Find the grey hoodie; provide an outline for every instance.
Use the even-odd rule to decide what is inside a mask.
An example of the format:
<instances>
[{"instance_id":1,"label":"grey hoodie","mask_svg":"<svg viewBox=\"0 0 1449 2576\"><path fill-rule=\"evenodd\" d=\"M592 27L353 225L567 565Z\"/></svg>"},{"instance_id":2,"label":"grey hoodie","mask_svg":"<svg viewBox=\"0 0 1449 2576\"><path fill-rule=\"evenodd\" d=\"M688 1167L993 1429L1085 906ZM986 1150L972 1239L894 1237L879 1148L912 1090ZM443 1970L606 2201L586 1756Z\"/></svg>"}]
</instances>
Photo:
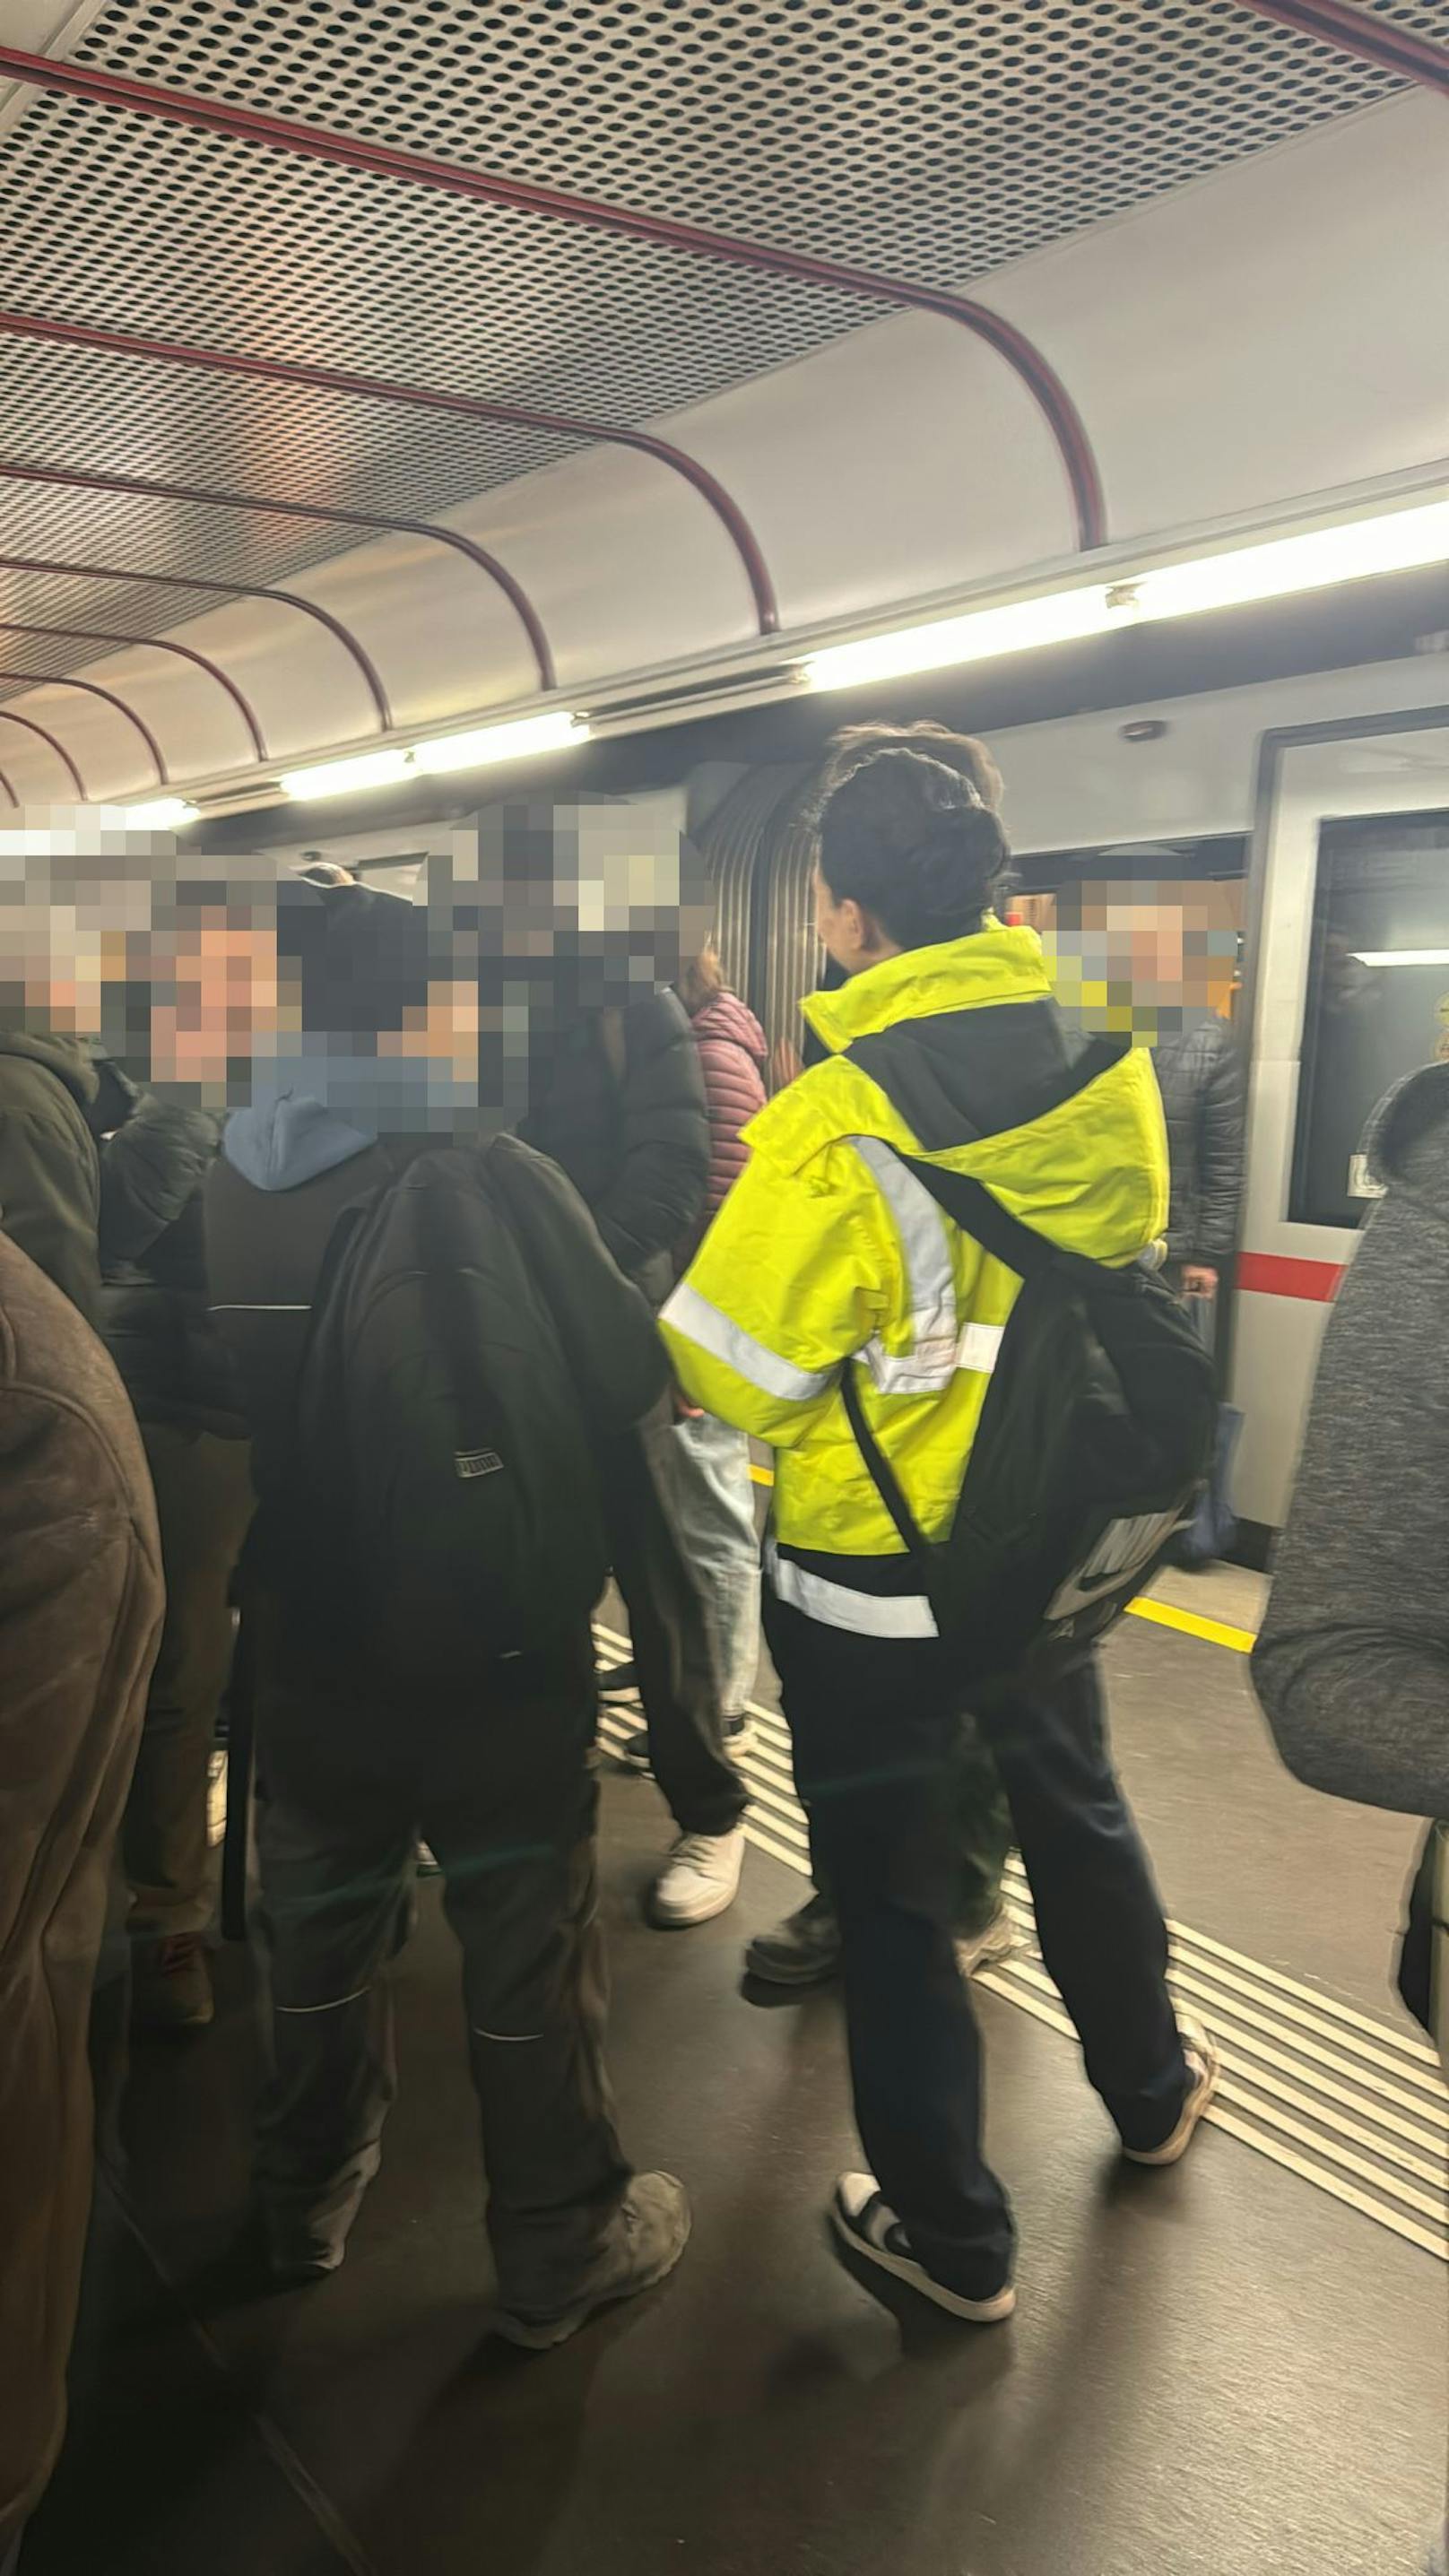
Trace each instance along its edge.
<instances>
[{"instance_id":1,"label":"grey hoodie","mask_svg":"<svg viewBox=\"0 0 1449 2576\"><path fill-rule=\"evenodd\" d=\"M1328 1325L1295 1495L1265 1623L1253 1659L1254 1682L1281 1754L1298 1777L1328 1793L1424 1816L1449 1817L1449 1068L1449 1063L1422 1070L1393 1092L1378 1113L1369 1148L1371 1169L1388 1194L1372 1214Z\"/></svg>"}]
</instances>

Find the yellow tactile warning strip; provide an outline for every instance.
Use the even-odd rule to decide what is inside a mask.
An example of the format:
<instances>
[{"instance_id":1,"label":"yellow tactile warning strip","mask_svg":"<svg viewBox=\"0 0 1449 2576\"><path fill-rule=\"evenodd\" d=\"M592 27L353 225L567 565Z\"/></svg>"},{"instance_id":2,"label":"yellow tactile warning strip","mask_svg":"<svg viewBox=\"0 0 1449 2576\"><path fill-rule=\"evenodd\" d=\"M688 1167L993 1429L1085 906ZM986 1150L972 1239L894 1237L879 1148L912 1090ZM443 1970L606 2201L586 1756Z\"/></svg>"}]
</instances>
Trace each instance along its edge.
<instances>
[{"instance_id":1,"label":"yellow tactile warning strip","mask_svg":"<svg viewBox=\"0 0 1449 2576\"><path fill-rule=\"evenodd\" d=\"M1410 2032L1384 2023L1186 1926L1173 1922L1173 1986L1183 2013L1210 2026L1221 2050L1225 2077L1211 2120L1239 2142L1430 2255L1449 2263L1449 2100L1434 2051ZM792 1778L788 1732L778 1714L754 1703L755 1741L740 1760L754 1800L745 1829L758 1848L802 1875L809 1875L808 1836ZM1064 2036L1072 2029L1039 1955L1026 1876L1013 1860L1005 1892L1019 1942L1015 1956L977 1981ZM617 1753L643 1721L637 1702L615 1701L601 1713L600 1741ZM595 1633L605 1663L628 1655L627 1639L602 1626Z\"/></svg>"},{"instance_id":2,"label":"yellow tactile warning strip","mask_svg":"<svg viewBox=\"0 0 1449 2576\"><path fill-rule=\"evenodd\" d=\"M1130 1605L1131 1615L1240 1653L1250 1653L1255 1641L1255 1632L1215 1620L1170 1603L1144 1597ZM774 1484L773 1471L752 1462L750 1473L755 1484L768 1488Z\"/></svg>"}]
</instances>

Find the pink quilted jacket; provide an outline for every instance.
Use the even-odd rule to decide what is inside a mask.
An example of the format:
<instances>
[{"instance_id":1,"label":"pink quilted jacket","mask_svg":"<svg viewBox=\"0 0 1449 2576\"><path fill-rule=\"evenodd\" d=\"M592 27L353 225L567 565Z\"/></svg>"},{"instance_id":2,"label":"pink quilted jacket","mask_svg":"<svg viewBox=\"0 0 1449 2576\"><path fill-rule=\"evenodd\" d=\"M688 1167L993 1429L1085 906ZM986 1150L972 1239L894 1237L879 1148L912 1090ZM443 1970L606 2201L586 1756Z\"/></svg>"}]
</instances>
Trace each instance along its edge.
<instances>
[{"instance_id":1,"label":"pink quilted jacket","mask_svg":"<svg viewBox=\"0 0 1449 2576\"><path fill-rule=\"evenodd\" d=\"M740 1140L740 1130L766 1103L762 1070L768 1053L766 1037L755 1015L731 992L725 989L709 999L693 1017L692 1028L699 1049L710 1125L710 1167L700 1231L713 1218L748 1159L748 1150Z\"/></svg>"}]
</instances>

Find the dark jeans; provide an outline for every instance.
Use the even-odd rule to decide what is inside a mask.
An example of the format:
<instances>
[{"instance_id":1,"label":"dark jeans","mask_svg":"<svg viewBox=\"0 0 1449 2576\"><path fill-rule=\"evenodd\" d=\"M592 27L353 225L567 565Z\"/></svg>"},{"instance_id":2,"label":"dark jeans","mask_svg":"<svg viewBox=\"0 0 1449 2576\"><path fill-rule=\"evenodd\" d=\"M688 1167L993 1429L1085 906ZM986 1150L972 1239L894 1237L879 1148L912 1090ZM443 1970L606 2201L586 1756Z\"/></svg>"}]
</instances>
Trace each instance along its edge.
<instances>
[{"instance_id":1,"label":"dark jeans","mask_svg":"<svg viewBox=\"0 0 1449 2576\"><path fill-rule=\"evenodd\" d=\"M877 1639L824 1627L776 1600L766 1588L765 1626L793 1739L796 1780L841 1919L845 2001L857 2124L872 2171L928 2272L966 2297L990 2296L1010 2273L1015 2235L1009 2201L981 2152L982 2049L968 1988L958 1972L952 1943L958 1864L948 1780L963 1693L938 1642ZM1089 1656L1042 1685L981 1695L974 1713L998 1764L1033 1893L1043 1954L1083 2043L1088 2074L1129 2146L1157 2146L1173 2129L1188 2087L1186 2064L1165 1982L1167 1936L1150 1869L1109 1760L1097 1664Z\"/></svg>"},{"instance_id":2,"label":"dark jeans","mask_svg":"<svg viewBox=\"0 0 1449 2576\"><path fill-rule=\"evenodd\" d=\"M363 1682L311 1674L268 1604L261 1607L257 1686L261 1924L270 1963L273 2069L258 2123L257 2190L275 2226L328 2245L342 2242L379 2160L382 2127L397 2087L387 1966L410 1926L418 1835L426 1837L443 1871L445 1912L462 1948L464 2004L489 2188L488 2227L500 2289L507 2302L545 2313L567 2304L597 2251L628 2183L602 2052L608 1983L596 1911L594 1782L588 1766L596 1714L588 1632L565 1639L549 1670L509 1664L488 1703L452 1708L377 1706Z\"/></svg>"},{"instance_id":3,"label":"dark jeans","mask_svg":"<svg viewBox=\"0 0 1449 2576\"><path fill-rule=\"evenodd\" d=\"M993 1923L1001 1909L1005 1865L1014 1845L1014 1825L996 1765L974 1720L959 1719L946 1761L945 1792L955 1849L955 1887L952 1903L952 1928L959 1939L974 1940ZM828 1882L815 1846L812 1828L812 1870L816 1887L828 1895Z\"/></svg>"},{"instance_id":4,"label":"dark jeans","mask_svg":"<svg viewBox=\"0 0 1449 2576\"><path fill-rule=\"evenodd\" d=\"M167 1599L164 1622L122 1834L125 1870L133 1895L131 1934L160 1936L204 1931L213 1910L208 1875L208 1783L219 1708L227 1681L233 1642L230 1587L254 1507L247 1442L168 1424L142 1426L157 1507Z\"/></svg>"},{"instance_id":5,"label":"dark jeans","mask_svg":"<svg viewBox=\"0 0 1449 2576\"><path fill-rule=\"evenodd\" d=\"M739 1824L748 1802L745 1786L724 1748L721 1680L708 1602L680 1535L684 1520L675 1487L684 1470L674 1437L672 1412L667 1401L633 1431L607 1444L603 1458L604 1495L615 1579L626 1606L655 1779L681 1833L720 1836Z\"/></svg>"}]
</instances>

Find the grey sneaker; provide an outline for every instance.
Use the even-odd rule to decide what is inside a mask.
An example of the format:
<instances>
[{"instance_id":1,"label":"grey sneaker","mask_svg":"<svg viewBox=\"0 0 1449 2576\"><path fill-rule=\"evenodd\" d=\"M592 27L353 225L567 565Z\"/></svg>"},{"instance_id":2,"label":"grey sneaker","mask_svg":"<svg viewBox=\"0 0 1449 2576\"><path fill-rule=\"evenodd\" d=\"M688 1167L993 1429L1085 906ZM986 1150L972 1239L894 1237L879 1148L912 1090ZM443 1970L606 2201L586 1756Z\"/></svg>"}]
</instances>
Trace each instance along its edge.
<instances>
[{"instance_id":1,"label":"grey sneaker","mask_svg":"<svg viewBox=\"0 0 1449 2576\"><path fill-rule=\"evenodd\" d=\"M1213 2040L1199 2025L1184 2022L1180 2031L1190 2077L1189 2089L1175 2128L1159 2148L1148 2150L1123 2149L1128 2161L1147 2167L1164 2167L1176 2164L1186 2155L1197 2129L1216 2095L1221 2073L1219 2055Z\"/></svg>"},{"instance_id":2,"label":"grey sneaker","mask_svg":"<svg viewBox=\"0 0 1449 2576\"><path fill-rule=\"evenodd\" d=\"M132 2018L138 2032L160 2035L183 2034L208 2027L214 2019L214 2001L209 1963L200 1934L180 1933L157 1938L136 1937L132 1952Z\"/></svg>"},{"instance_id":3,"label":"grey sneaker","mask_svg":"<svg viewBox=\"0 0 1449 2576\"><path fill-rule=\"evenodd\" d=\"M841 1938L835 1909L827 1897L817 1892L800 1908L773 1929L754 1936L744 1955L748 1974L770 1984L801 1988L829 1981L836 1975L840 1964Z\"/></svg>"},{"instance_id":4,"label":"grey sneaker","mask_svg":"<svg viewBox=\"0 0 1449 2576\"><path fill-rule=\"evenodd\" d=\"M524 2310L499 2310L491 2321L494 2332L513 2344L529 2350L548 2350L570 2338L602 2307L628 2299L657 2285L677 2266L692 2230L690 2206L681 2182L666 2172L635 2175L577 2298L565 2308L545 2316Z\"/></svg>"},{"instance_id":5,"label":"grey sneaker","mask_svg":"<svg viewBox=\"0 0 1449 2576\"><path fill-rule=\"evenodd\" d=\"M1003 1904L983 1930L975 1935L957 1937L956 1954L961 1973L968 1980L984 1969L1004 1961L1013 1955L1016 1947L1015 1927L1007 1909Z\"/></svg>"}]
</instances>

